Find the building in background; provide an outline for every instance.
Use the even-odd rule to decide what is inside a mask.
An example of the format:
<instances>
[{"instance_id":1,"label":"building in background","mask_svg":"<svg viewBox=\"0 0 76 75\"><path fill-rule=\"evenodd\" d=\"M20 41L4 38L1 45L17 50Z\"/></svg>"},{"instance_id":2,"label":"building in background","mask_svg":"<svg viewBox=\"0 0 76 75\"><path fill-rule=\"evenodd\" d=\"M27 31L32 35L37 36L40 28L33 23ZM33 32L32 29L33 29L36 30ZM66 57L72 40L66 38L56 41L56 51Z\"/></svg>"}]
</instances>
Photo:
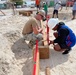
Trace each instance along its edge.
<instances>
[{"instance_id":1,"label":"building in background","mask_svg":"<svg viewBox=\"0 0 76 75\"><path fill-rule=\"evenodd\" d=\"M0 0L0 4L3 3L4 3L8 0Z\"/></svg>"},{"instance_id":2,"label":"building in background","mask_svg":"<svg viewBox=\"0 0 76 75\"><path fill-rule=\"evenodd\" d=\"M66 5L67 0L40 0L41 2L41 7L43 4L43 2L47 2L48 6L55 6L53 5L59 1L63 2L62 3L62 5ZM34 1L36 0L32 0L30 1Z\"/></svg>"},{"instance_id":3,"label":"building in background","mask_svg":"<svg viewBox=\"0 0 76 75\"><path fill-rule=\"evenodd\" d=\"M5 9L6 7L5 3L6 3L7 0L0 0L0 9Z\"/></svg>"}]
</instances>

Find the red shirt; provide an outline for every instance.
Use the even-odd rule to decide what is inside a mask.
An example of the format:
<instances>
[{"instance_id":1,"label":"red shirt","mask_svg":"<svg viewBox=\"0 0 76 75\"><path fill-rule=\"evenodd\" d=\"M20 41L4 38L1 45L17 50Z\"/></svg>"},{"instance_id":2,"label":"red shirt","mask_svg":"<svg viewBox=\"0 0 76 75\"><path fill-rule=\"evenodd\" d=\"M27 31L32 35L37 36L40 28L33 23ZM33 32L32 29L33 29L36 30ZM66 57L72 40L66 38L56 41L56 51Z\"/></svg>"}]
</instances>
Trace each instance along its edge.
<instances>
[{"instance_id":1,"label":"red shirt","mask_svg":"<svg viewBox=\"0 0 76 75\"><path fill-rule=\"evenodd\" d=\"M36 0L36 5L39 5L40 4L40 0Z\"/></svg>"}]
</instances>

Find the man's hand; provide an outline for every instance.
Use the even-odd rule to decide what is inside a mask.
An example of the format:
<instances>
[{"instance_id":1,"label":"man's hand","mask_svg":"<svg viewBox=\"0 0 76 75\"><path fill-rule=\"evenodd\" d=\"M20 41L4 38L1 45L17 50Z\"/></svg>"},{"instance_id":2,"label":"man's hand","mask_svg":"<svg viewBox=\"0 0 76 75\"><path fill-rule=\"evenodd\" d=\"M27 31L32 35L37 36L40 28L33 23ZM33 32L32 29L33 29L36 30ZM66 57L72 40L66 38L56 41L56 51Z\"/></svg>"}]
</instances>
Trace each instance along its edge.
<instances>
[{"instance_id":1,"label":"man's hand","mask_svg":"<svg viewBox=\"0 0 76 75\"><path fill-rule=\"evenodd\" d=\"M43 31L41 27L38 31L39 33L43 33L41 32Z\"/></svg>"},{"instance_id":2,"label":"man's hand","mask_svg":"<svg viewBox=\"0 0 76 75\"><path fill-rule=\"evenodd\" d=\"M51 40L50 41L48 45L53 44L55 43Z\"/></svg>"}]
</instances>

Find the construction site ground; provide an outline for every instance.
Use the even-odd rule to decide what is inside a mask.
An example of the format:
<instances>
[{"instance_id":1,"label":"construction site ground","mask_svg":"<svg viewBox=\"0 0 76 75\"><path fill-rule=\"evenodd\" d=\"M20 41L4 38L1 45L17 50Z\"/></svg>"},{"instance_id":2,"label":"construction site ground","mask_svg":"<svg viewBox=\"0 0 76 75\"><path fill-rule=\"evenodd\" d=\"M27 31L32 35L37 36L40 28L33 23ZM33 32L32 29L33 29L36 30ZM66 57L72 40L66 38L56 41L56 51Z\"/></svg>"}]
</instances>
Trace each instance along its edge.
<instances>
[{"instance_id":1,"label":"construction site ground","mask_svg":"<svg viewBox=\"0 0 76 75\"><path fill-rule=\"evenodd\" d=\"M22 36L23 38L22 34L22 30L26 22L29 20L30 16L29 17L25 16L19 15L17 10L15 9L17 14L16 15L12 15L13 13L12 14L12 9L7 9L9 10L2 10L6 15L7 16L3 16L3 15L0 11L0 75L32 75L33 61L33 53L32 49L29 48L27 44L27 42L24 42ZM62 55L62 52L58 52L54 50L52 45L49 46L50 52L49 56L50 55L49 59L40 59L40 75L45 75L45 71L46 67L49 67L50 69L50 75L76 75L76 46L73 47L70 53L66 55ZM70 7L67 8L67 11L65 6L62 10L63 11L59 11L59 20L65 22L65 24L69 26L74 32L76 35L76 18L75 20L71 20L72 18L72 8ZM52 17L53 8L49 8L48 10L48 14ZM50 34L49 38L52 39L54 39L53 35L53 31L51 30L50 29ZM37 12L35 11L32 13L34 14ZM45 23L46 25L46 22Z\"/></svg>"}]
</instances>

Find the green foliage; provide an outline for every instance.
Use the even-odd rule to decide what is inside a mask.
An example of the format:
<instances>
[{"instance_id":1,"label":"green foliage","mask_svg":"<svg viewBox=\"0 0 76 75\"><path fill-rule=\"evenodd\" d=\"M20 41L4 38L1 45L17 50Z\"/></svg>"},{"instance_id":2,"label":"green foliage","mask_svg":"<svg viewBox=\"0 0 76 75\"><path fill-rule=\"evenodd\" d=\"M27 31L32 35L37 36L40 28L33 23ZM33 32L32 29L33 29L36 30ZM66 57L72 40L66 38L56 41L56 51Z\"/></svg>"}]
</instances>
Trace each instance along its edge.
<instances>
[{"instance_id":1,"label":"green foliage","mask_svg":"<svg viewBox=\"0 0 76 75\"><path fill-rule=\"evenodd\" d=\"M17 6L18 5L23 5L23 0L11 0L11 2L15 2Z\"/></svg>"},{"instance_id":2,"label":"green foliage","mask_svg":"<svg viewBox=\"0 0 76 75\"><path fill-rule=\"evenodd\" d=\"M17 5L23 5L23 2L16 2Z\"/></svg>"},{"instance_id":3,"label":"green foliage","mask_svg":"<svg viewBox=\"0 0 76 75\"><path fill-rule=\"evenodd\" d=\"M54 5L54 1L50 1L50 3L49 7L53 7Z\"/></svg>"}]
</instances>

